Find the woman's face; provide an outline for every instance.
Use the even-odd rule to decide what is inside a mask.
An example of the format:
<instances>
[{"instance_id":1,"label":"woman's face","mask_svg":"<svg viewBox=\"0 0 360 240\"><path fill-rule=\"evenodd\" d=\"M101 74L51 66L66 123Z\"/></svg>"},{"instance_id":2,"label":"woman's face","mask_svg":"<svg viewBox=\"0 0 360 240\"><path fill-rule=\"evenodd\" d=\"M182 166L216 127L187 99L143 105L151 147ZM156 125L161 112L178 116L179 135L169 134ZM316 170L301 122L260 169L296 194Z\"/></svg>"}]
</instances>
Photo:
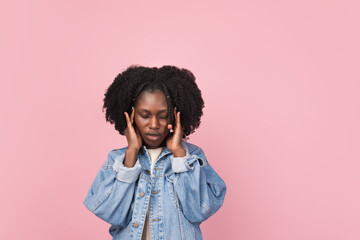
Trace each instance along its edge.
<instances>
[{"instance_id":1,"label":"woman's face","mask_svg":"<svg viewBox=\"0 0 360 240\"><path fill-rule=\"evenodd\" d=\"M156 148L160 147L162 143L167 136L168 132L168 126L169 122L168 115L168 107L166 99L164 94L161 91L157 90L152 93L148 91L142 93L136 104L135 109L135 113L134 120L145 145L148 148Z\"/></svg>"}]
</instances>

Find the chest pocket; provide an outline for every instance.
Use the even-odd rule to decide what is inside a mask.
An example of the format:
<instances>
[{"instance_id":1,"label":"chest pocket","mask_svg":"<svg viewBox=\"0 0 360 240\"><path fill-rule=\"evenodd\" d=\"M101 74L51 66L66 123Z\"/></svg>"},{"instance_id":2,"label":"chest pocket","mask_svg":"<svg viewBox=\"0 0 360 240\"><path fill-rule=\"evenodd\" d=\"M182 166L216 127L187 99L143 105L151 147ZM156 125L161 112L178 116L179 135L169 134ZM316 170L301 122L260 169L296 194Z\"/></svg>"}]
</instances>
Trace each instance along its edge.
<instances>
[{"instance_id":1,"label":"chest pocket","mask_svg":"<svg viewBox=\"0 0 360 240\"><path fill-rule=\"evenodd\" d=\"M165 183L166 185L167 190L172 203L175 205L173 206L177 206L177 200L174 187L174 184L176 177L174 173L171 174L165 177L166 179Z\"/></svg>"},{"instance_id":2,"label":"chest pocket","mask_svg":"<svg viewBox=\"0 0 360 240\"><path fill-rule=\"evenodd\" d=\"M166 179L166 184L169 194L171 201L177 209L179 220L180 227L182 230L181 240L194 240L195 238L195 232L194 225L188 221L185 217L182 212L182 208L178 199L175 191L174 184L179 176L178 174L172 174L170 175L165 177Z\"/></svg>"}]
</instances>

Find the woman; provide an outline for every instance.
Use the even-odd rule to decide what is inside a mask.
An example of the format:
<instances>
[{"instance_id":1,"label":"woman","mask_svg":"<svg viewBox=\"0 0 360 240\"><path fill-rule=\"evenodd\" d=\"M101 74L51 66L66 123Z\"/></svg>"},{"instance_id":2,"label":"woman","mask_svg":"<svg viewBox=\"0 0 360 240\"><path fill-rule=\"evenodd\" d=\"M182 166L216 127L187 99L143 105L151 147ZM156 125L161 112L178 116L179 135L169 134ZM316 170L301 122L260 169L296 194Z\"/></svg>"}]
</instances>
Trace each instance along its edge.
<instances>
[{"instance_id":1,"label":"woman","mask_svg":"<svg viewBox=\"0 0 360 240\"><path fill-rule=\"evenodd\" d=\"M114 239L150 239L154 240L163 239L169 240L186 239L202 239L200 224L211 216L222 206L226 191L225 183L209 164L202 149L195 145L185 141L187 136L194 132L199 127L204 105L200 90L196 84L194 75L190 71L172 66L164 66L160 68L150 68L139 66L131 66L118 75L105 93L104 104L106 111L106 120L115 124L115 129L122 135L126 136L128 146L110 151L107 159L101 168L92 184L84 202L85 206L98 217L111 224L109 231Z\"/></svg>"}]
</instances>

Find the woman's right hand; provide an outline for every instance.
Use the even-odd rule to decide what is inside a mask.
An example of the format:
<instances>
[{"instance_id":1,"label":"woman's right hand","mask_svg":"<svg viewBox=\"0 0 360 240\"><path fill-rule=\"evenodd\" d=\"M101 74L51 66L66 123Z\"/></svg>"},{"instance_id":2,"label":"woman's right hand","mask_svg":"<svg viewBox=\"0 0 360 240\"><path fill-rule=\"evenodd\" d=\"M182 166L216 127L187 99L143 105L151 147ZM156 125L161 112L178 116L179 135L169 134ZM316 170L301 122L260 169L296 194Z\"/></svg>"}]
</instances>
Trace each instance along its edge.
<instances>
[{"instance_id":1,"label":"woman's right hand","mask_svg":"<svg viewBox=\"0 0 360 240\"><path fill-rule=\"evenodd\" d=\"M135 108L133 106L130 118L127 112L124 112L126 118L127 124L127 126L124 131L125 135L127 139L128 145L128 149L132 149L138 151L142 145L142 138L140 134L138 128L134 129L133 125L135 112Z\"/></svg>"}]
</instances>

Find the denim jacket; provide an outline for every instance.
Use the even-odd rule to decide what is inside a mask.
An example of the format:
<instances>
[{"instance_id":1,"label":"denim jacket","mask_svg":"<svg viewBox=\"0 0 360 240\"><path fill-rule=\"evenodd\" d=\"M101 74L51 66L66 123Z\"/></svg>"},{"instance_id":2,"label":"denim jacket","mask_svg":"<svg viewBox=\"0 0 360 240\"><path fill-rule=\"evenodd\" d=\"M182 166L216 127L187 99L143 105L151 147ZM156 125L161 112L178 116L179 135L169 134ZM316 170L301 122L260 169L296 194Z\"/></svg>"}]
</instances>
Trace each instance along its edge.
<instances>
[{"instance_id":1,"label":"denim jacket","mask_svg":"<svg viewBox=\"0 0 360 240\"><path fill-rule=\"evenodd\" d=\"M114 240L141 240L142 233L148 206L149 206L149 219L151 240L196 240L203 239L199 225L215 213L222 206L226 191L226 184L209 164L202 149L195 145L182 140L182 144L186 152L186 157L174 157L171 151L165 146L154 165L152 177L150 173L151 162L149 154L145 146L141 147L135 165L131 168L125 167L123 163L127 147L110 151L105 162L97 174L90 188L84 201L84 205L98 217L111 224L109 231Z\"/></svg>"}]
</instances>

